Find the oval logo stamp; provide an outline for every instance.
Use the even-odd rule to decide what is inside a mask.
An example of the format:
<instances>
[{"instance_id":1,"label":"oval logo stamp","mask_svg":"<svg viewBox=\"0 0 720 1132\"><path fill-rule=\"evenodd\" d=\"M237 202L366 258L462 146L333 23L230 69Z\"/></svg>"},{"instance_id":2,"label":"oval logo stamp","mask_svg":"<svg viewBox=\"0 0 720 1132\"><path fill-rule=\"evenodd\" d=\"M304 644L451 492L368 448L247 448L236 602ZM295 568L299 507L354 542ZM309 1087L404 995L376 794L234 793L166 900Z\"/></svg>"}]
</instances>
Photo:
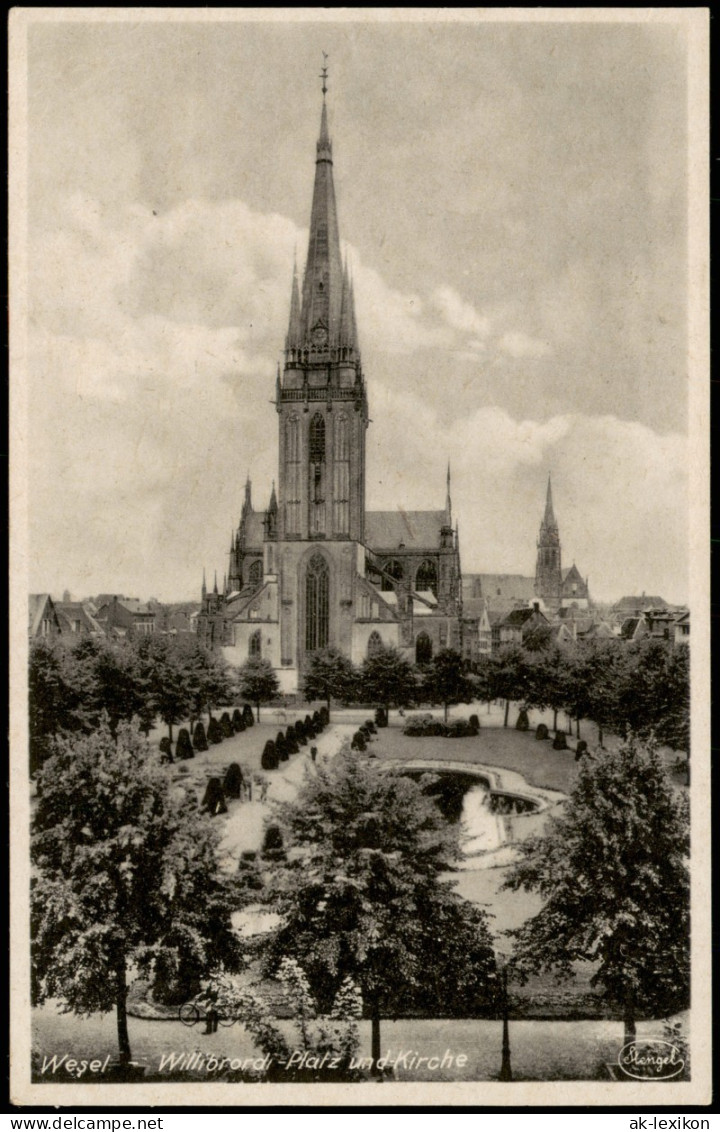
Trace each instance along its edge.
<instances>
[{"instance_id":1,"label":"oval logo stamp","mask_svg":"<svg viewBox=\"0 0 720 1132\"><path fill-rule=\"evenodd\" d=\"M623 1046L618 1055L618 1064L626 1075L638 1080L662 1081L678 1076L684 1068L684 1059L675 1045L662 1039L634 1040Z\"/></svg>"}]
</instances>

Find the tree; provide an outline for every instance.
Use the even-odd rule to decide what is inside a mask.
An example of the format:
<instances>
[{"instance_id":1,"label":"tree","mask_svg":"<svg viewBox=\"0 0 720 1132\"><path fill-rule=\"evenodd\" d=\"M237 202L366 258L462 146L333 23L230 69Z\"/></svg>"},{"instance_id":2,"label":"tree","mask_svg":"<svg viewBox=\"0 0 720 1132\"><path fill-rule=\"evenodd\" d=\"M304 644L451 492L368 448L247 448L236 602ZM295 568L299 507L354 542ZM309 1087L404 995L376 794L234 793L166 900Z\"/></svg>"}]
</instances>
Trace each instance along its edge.
<instances>
[{"instance_id":1,"label":"tree","mask_svg":"<svg viewBox=\"0 0 720 1132\"><path fill-rule=\"evenodd\" d=\"M325 700L329 717L332 697L337 700L346 701L352 698L358 676L351 662L340 650L332 647L312 652L308 659L308 666L303 683L303 695L308 702L320 699Z\"/></svg>"},{"instance_id":2,"label":"tree","mask_svg":"<svg viewBox=\"0 0 720 1132\"><path fill-rule=\"evenodd\" d=\"M643 745L633 735L616 751L581 760L578 780L563 815L551 820L545 835L519 844L523 855L506 880L506 887L537 891L546 901L541 911L512 933L516 938L515 963L521 972L553 969L569 977L575 961L590 961L598 964L592 982L602 987L608 1000L623 1009L626 1042L634 1039L637 1012L669 1014L687 1006L689 991L689 817L686 797L675 793L653 744Z\"/></svg>"},{"instance_id":3,"label":"tree","mask_svg":"<svg viewBox=\"0 0 720 1132\"><path fill-rule=\"evenodd\" d=\"M195 795L180 797L156 759L151 758L147 741L133 725L121 724L114 738L105 720L94 735L60 737L40 774L37 806L33 820L31 851L33 866L31 927L33 1000L39 1004L49 997L61 999L67 1011L82 1015L116 1009L120 1063L131 1060L126 1007L130 971L149 972L155 962L173 965L187 976L201 974L220 961L233 967L239 962L238 946L229 918L235 903L215 857L219 836L198 809Z\"/></svg>"},{"instance_id":4,"label":"tree","mask_svg":"<svg viewBox=\"0 0 720 1132\"><path fill-rule=\"evenodd\" d=\"M418 685L413 667L407 659L398 649L389 646L364 659L360 672L360 695L364 702L379 704L387 709L392 705L404 706L417 696Z\"/></svg>"},{"instance_id":5,"label":"tree","mask_svg":"<svg viewBox=\"0 0 720 1132\"><path fill-rule=\"evenodd\" d=\"M62 650L41 640L32 643L29 656L29 748L31 773L36 773L50 753L52 738L61 729L77 729L77 722L72 716L71 690L68 685L62 662Z\"/></svg>"},{"instance_id":6,"label":"tree","mask_svg":"<svg viewBox=\"0 0 720 1132\"><path fill-rule=\"evenodd\" d=\"M467 701L473 694L473 687L465 672L463 660L459 653L452 649L447 648L439 651L432 659L428 667L425 679L425 684L431 699L443 703L444 709L444 719L447 724L449 705Z\"/></svg>"},{"instance_id":7,"label":"tree","mask_svg":"<svg viewBox=\"0 0 720 1132\"><path fill-rule=\"evenodd\" d=\"M420 1009L471 1011L487 997L494 961L485 912L459 897L450 881L441 878L459 857L458 831L447 823L421 784L379 763L359 760L345 748L331 763L310 768L296 800L279 808L277 815L289 852L287 862L275 865L265 876L265 900L283 919L265 962L268 974L287 955L301 963L320 1008L327 1011L345 978L358 983L372 1021L372 1057L380 1057L380 1017Z\"/></svg>"},{"instance_id":8,"label":"tree","mask_svg":"<svg viewBox=\"0 0 720 1132\"><path fill-rule=\"evenodd\" d=\"M146 637L138 643L138 662L141 678L147 687L154 709L168 727L168 736L172 742L172 726L188 717L192 705L191 684L191 671L187 653L172 637Z\"/></svg>"},{"instance_id":9,"label":"tree","mask_svg":"<svg viewBox=\"0 0 720 1132\"><path fill-rule=\"evenodd\" d=\"M240 695L255 704L258 723L260 719L260 705L275 700L279 694L280 688L278 680L273 667L267 659L254 657L247 660L238 673L238 684Z\"/></svg>"},{"instance_id":10,"label":"tree","mask_svg":"<svg viewBox=\"0 0 720 1132\"><path fill-rule=\"evenodd\" d=\"M496 697L505 699L504 727L508 726L509 711L510 701L520 699L526 699L529 688L529 666L524 651L518 646L509 646L502 649L498 655L492 658L492 683Z\"/></svg>"}]
</instances>

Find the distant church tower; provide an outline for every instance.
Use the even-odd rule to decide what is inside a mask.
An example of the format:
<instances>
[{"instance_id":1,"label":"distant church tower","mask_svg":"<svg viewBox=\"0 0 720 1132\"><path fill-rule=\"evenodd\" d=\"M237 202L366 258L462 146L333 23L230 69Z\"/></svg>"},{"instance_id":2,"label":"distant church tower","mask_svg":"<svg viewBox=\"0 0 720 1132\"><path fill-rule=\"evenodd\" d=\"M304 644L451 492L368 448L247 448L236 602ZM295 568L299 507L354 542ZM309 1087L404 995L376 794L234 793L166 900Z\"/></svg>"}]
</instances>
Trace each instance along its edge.
<instances>
[{"instance_id":1,"label":"distant church tower","mask_svg":"<svg viewBox=\"0 0 720 1132\"><path fill-rule=\"evenodd\" d=\"M551 480L549 475L548 480L545 512L540 528L537 544L537 558L535 580L535 593L552 612L560 606L562 581L561 560L561 549L558 525L554 514L552 496Z\"/></svg>"}]
</instances>

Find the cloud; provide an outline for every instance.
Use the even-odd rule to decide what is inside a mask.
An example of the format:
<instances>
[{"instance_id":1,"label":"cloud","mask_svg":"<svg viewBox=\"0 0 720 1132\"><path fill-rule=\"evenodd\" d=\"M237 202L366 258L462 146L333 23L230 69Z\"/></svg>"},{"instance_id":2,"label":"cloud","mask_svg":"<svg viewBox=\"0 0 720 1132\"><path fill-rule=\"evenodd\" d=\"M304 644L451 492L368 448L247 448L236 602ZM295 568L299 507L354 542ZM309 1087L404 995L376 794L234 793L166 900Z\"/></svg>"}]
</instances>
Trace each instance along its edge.
<instances>
[{"instance_id":1,"label":"cloud","mask_svg":"<svg viewBox=\"0 0 720 1132\"><path fill-rule=\"evenodd\" d=\"M194 595L203 565L222 569L232 526L237 523L246 473L253 475L256 506L264 507L277 466L277 419L272 407L276 359L286 330L293 247L304 248L308 235L284 217L254 211L241 201L187 201L159 215L139 205L103 206L85 195L67 196L51 228L35 231L31 248L30 385L31 587L35 590L112 591L176 598ZM685 449L684 440L609 416L558 413L545 418L540 406L524 419L498 406L455 401L442 377L450 353L498 367L504 354L535 359L547 345L511 322L512 311L480 312L448 285L426 294L401 292L352 252L361 341L369 343L376 361L369 376L368 497L370 507L443 507L446 459L452 457L454 506L460 523L464 569L532 572L547 471L551 468L566 561L574 555L597 593L613 596L638 588L681 599L685 593L686 548ZM417 360L418 389L392 382L400 353Z\"/></svg>"},{"instance_id":2,"label":"cloud","mask_svg":"<svg viewBox=\"0 0 720 1132\"><path fill-rule=\"evenodd\" d=\"M369 393L373 425L368 434L368 507L442 508L447 460L451 462L454 515L460 526L463 570L534 574L537 535L544 507L547 476L551 473L565 566L575 560L581 572L590 576L591 591L598 599L617 599L623 592L655 592L675 602L687 599L687 440L680 434L659 435L645 425L607 415L561 414L543 420L517 419L498 407L481 408L463 420L446 424L427 402L375 385ZM397 442L397 420L407 421L401 446Z\"/></svg>"},{"instance_id":3,"label":"cloud","mask_svg":"<svg viewBox=\"0 0 720 1132\"><path fill-rule=\"evenodd\" d=\"M499 339L497 344L500 351L509 355L514 358L538 358L553 353L549 343L530 336L520 331L504 333Z\"/></svg>"}]
</instances>

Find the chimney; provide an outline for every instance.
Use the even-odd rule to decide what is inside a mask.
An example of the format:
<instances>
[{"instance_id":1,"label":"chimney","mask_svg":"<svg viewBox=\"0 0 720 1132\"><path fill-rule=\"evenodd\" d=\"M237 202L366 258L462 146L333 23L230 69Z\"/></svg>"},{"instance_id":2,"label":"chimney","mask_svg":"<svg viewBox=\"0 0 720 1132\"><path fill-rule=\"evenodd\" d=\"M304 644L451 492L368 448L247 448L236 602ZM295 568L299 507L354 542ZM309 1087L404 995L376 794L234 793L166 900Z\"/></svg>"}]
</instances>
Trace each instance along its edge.
<instances>
[{"instance_id":1,"label":"chimney","mask_svg":"<svg viewBox=\"0 0 720 1132\"><path fill-rule=\"evenodd\" d=\"M539 603L540 602L536 601L534 602L533 603L533 607L534 611L538 613L540 612L540 608Z\"/></svg>"}]
</instances>

